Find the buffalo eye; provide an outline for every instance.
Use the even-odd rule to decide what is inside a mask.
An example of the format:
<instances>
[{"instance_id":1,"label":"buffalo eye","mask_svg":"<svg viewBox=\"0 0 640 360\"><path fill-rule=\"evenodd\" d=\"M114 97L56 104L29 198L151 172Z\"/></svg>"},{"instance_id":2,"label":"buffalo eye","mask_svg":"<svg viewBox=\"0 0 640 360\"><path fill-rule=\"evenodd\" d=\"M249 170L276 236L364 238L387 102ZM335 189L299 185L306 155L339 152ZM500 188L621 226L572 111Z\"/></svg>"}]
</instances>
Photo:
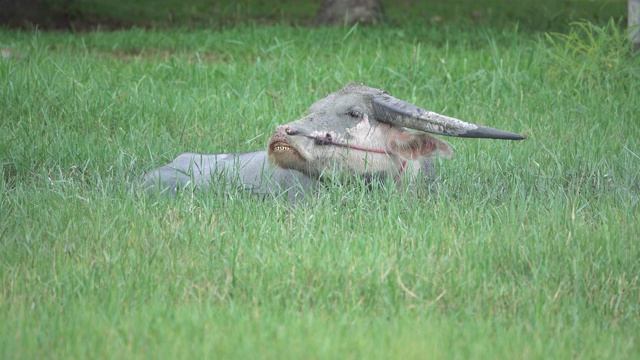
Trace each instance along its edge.
<instances>
[{"instance_id":1,"label":"buffalo eye","mask_svg":"<svg viewBox=\"0 0 640 360\"><path fill-rule=\"evenodd\" d=\"M362 117L362 113L356 110L351 110L347 112L347 115L353 118L354 118L358 119Z\"/></svg>"}]
</instances>

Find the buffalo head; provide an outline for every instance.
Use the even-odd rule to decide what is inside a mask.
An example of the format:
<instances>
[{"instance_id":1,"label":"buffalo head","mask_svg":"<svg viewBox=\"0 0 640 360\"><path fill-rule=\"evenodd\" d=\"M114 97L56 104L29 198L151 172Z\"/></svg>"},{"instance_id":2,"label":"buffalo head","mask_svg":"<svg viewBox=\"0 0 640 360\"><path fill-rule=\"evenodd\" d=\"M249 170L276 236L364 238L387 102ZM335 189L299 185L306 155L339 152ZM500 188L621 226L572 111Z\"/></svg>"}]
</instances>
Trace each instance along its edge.
<instances>
[{"instance_id":1,"label":"buffalo head","mask_svg":"<svg viewBox=\"0 0 640 360\"><path fill-rule=\"evenodd\" d=\"M297 170L315 178L335 173L359 174L380 173L396 177L406 171L418 171L419 166L408 166L413 163L436 156L450 157L454 154L448 143L426 133L460 137L523 140L525 136L469 123L457 119L431 112L393 97L384 91L359 84L351 83L313 104L308 115L296 121L277 127L269 142L267 152L271 162L283 168Z\"/></svg>"}]
</instances>

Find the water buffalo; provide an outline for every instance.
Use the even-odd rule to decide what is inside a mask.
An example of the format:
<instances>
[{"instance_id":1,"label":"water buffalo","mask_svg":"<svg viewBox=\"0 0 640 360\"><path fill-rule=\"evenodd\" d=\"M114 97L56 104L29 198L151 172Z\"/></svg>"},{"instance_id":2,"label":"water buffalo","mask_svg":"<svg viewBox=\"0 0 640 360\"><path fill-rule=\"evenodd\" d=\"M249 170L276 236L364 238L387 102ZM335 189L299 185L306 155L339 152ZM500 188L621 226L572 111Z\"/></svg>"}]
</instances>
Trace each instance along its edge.
<instances>
[{"instance_id":1,"label":"water buffalo","mask_svg":"<svg viewBox=\"0 0 640 360\"><path fill-rule=\"evenodd\" d=\"M400 185L404 179L429 177L433 169L432 158L436 156L451 157L453 153L448 143L426 133L459 137L522 140L525 136L469 123L429 111L390 96L387 92L360 84L351 83L311 105L308 116L277 127L268 144L266 151L232 154L217 154L211 155L191 153L181 154L168 164L144 174L143 186L147 191L175 193L177 189L186 187L205 188L213 184L229 186L258 194L283 195L293 201L301 195L312 191L325 179L346 179L359 177L366 179L389 179Z\"/></svg>"}]
</instances>

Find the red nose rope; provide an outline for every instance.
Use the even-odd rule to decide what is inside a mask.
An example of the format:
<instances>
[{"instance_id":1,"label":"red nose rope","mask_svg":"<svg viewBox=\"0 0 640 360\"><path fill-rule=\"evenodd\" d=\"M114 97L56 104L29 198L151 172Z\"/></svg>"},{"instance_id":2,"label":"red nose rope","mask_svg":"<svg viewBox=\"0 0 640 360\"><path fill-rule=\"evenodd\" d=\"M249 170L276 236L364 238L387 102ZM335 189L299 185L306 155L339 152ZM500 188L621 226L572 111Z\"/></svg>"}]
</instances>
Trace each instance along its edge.
<instances>
[{"instance_id":1,"label":"red nose rope","mask_svg":"<svg viewBox=\"0 0 640 360\"><path fill-rule=\"evenodd\" d=\"M321 145L332 145L360 151L370 152L382 154L389 154L389 152L385 150L368 148L355 145L352 145L334 142L332 138L331 134L328 133L324 136L318 136L314 137L316 144ZM403 160L398 171L399 175L402 175L407 165L407 161Z\"/></svg>"}]
</instances>

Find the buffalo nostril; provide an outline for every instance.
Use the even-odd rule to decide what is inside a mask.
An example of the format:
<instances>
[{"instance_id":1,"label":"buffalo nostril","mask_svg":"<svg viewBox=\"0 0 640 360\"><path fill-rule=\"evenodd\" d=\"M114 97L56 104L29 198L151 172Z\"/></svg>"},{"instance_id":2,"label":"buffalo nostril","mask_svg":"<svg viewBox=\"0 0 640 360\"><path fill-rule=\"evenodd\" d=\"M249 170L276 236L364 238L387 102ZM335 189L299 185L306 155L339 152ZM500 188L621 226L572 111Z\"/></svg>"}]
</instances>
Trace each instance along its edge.
<instances>
[{"instance_id":1,"label":"buffalo nostril","mask_svg":"<svg viewBox=\"0 0 640 360\"><path fill-rule=\"evenodd\" d=\"M294 135L298 133L298 131L290 127L286 127L285 130L286 134L290 135Z\"/></svg>"}]
</instances>

